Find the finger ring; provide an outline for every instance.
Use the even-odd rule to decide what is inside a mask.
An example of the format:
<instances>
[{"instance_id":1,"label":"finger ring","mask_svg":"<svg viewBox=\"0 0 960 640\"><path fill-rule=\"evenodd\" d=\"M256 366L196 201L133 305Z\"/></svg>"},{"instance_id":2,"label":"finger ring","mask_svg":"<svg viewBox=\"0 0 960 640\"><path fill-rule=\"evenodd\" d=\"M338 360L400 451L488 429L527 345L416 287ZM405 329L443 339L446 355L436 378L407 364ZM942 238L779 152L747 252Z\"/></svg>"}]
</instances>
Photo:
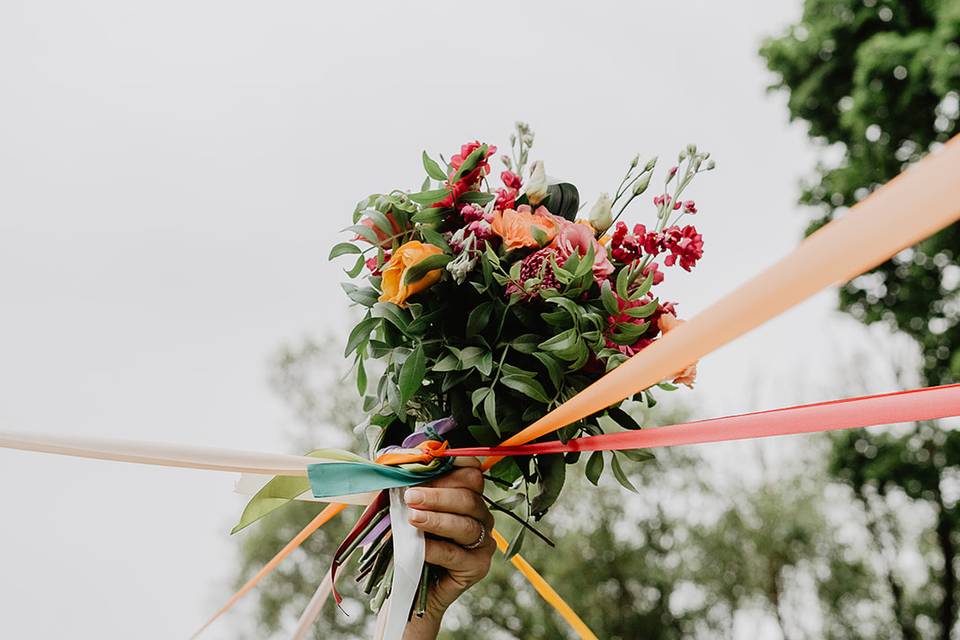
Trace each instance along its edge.
<instances>
[{"instance_id":1,"label":"finger ring","mask_svg":"<svg viewBox=\"0 0 960 640\"><path fill-rule=\"evenodd\" d=\"M487 532L485 525L483 523L477 522L480 526L480 533L476 541L471 544L467 545L462 545L464 549L469 550L474 550L480 547L484 542L486 538Z\"/></svg>"}]
</instances>

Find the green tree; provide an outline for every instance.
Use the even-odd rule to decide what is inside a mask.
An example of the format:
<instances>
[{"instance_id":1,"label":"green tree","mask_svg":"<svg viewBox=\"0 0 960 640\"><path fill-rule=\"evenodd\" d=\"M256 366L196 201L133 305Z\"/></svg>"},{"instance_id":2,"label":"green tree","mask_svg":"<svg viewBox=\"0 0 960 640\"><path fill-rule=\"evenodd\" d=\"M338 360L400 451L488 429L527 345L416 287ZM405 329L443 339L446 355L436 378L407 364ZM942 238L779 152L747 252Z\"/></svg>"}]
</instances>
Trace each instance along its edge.
<instances>
[{"instance_id":1,"label":"green tree","mask_svg":"<svg viewBox=\"0 0 960 640\"><path fill-rule=\"evenodd\" d=\"M955 0L805 0L802 20L781 36L767 41L760 51L779 78L773 88L788 91L791 118L806 122L811 136L823 149L825 158L803 190L801 201L815 211L808 232L816 230L958 132L960 109L960 4ZM850 486L866 518L894 606L900 635L904 638L950 637L957 618L957 508L943 488L958 471L956 455L960 435L941 431L933 425L920 425L905 435L850 433L835 438L830 469ZM922 358L918 373L924 382L931 385L960 381L960 266L960 225L954 225L840 288L839 307L865 323L883 323L915 340ZM932 527L926 532L933 552L923 554L931 586L912 590L896 566L906 532L895 516L900 500L931 514Z\"/></svg>"}]
</instances>

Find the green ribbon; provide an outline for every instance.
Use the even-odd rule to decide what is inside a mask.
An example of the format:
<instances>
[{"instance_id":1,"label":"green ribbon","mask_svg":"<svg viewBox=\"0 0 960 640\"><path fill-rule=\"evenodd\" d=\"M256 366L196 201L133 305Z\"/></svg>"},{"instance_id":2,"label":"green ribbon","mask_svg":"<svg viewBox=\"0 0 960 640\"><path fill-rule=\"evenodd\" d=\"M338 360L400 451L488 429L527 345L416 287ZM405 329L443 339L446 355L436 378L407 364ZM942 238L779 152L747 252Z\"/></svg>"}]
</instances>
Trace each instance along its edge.
<instances>
[{"instance_id":1,"label":"green ribbon","mask_svg":"<svg viewBox=\"0 0 960 640\"><path fill-rule=\"evenodd\" d=\"M417 465L419 470L410 470L405 468L375 464L368 462L336 462L308 465L308 477L313 495L317 498L322 498L378 491L385 489L411 486L423 483L447 473L453 465L451 458L436 459L431 465Z\"/></svg>"}]
</instances>

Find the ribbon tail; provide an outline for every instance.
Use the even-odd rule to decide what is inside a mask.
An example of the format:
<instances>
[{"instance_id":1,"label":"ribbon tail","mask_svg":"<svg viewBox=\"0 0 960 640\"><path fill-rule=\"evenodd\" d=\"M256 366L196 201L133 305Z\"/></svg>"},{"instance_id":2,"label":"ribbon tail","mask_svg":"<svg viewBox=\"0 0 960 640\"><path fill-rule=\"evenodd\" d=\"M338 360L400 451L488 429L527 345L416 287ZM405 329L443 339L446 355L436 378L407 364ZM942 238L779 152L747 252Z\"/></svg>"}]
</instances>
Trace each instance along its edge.
<instances>
[{"instance_id":1,"label":"ribbon tail","mask_svg":"<svg viewBox=\"0 0 960 640\"><path fill-rule=\"evenodd\" d=\"M297 626L291 640L306 640L310 630L316 621L320 614L324 605L329 598L333 588L333 580L330 573L326 572L324 578L301 615L298 621Z\"/></svg>"},{"instance_id":2,"label":"ribbon tail","mask_svg":"<svg viewBox=\"0 0 960 640\"><path fill-rule=\"evenodd\" d=\"M195 639L217 619L235 605L238 601L258 584L262 579L268 575L288 556L295 550L313 533L348 506L344 504L330 504L325 508L275 556L267 563L234 594L228 600L222 607L191 636L191 640Z\"/></svg>"},{"instance_id":3,"label":"ribbon tail","mask_svg":"<svg viewBox=\"0 0 960 640\"><path fill-rule=\"evenodd\" d=\"M528 581L545 601L550 604L578 636L582 640L598 640L598 638L574 611L538 572L520 555L516 554L510 560L514 566ZM492 534L501 553L505 554L508 547L507 540L495 529Z\"/></svg>"},{"instance_id":4,"label":"ribbon tail","mask_svg":"<svg viewBox=\"0 0 960 640\"><path fill-rule=\"evenodd\" d=\"M425 556L425 537L423 532L409 523L410 511L403 498L403 489L395 488L390 490L390 515L393 534L394 558L394 568L390 596L386 605L388 609L384 640L402 640L412 607L419 587Z\"/></svg>"}]
</instances>

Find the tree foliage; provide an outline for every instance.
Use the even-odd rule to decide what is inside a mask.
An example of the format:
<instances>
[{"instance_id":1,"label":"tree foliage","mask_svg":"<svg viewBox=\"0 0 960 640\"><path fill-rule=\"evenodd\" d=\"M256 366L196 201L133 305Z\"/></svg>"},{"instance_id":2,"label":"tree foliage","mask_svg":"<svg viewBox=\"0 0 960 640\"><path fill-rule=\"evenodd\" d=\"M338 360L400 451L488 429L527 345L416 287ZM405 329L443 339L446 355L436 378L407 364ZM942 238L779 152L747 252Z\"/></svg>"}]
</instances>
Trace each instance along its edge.
<instances>
[{"instance_id":1,"label":"tree foliage","mask_svg":"<svg viewBox=\"0 0 960 640\"><path fill-rule=\"evenodd\" d=\"M774 88L788 91L790 117L807 123L810 136L824 147L826 157L804 189L801 200L815 212L807 233L815 231L960 131L960 4L954 0L805 0L802 20L762 46L762 54L778 78ZM932 425L920 425L905 435L846 433L835 437L830 466L833 475L847 483L861 507L880 561L880 572L896 618L898 635L905 638L949 637L956 624L958 602L956 556L958 529L956 502L947 489L959 470L960 435ZM960 225L955 224L840 288L839 307L865 323L882 323L914 339L921 355L920 378L931 385L960 381L960 273ZM902 568L904 555L920 555L927 583L912 586ZM909 532L918 522L904 523L903 512L923 514L923 534L918 541L909 540Z\"/></svg>"}]
</instances>

